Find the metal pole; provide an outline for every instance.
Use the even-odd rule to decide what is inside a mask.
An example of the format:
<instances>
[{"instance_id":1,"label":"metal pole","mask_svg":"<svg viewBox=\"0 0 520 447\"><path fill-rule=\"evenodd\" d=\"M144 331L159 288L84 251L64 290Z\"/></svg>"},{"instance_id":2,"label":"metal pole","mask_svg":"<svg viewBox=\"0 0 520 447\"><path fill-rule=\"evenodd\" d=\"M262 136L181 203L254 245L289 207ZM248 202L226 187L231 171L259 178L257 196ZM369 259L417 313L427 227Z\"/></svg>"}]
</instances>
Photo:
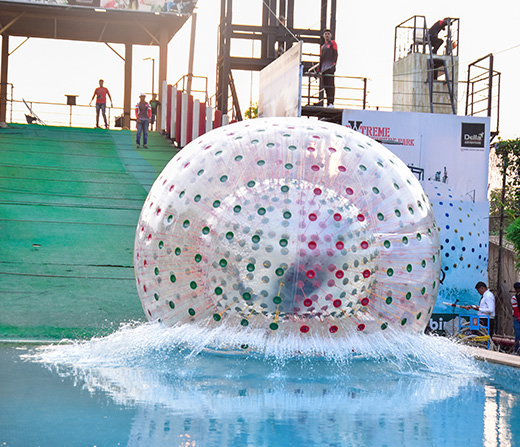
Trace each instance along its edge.
<instances>
[{"instance_id":1,"label":"metal pole","mask_svg":"<svg viewBox=\"0 0 520 447\"><path fill-rule=\"evenodd\" d=\"M163 24L160 31L160 40L159 59L158 88L159 98L163 98L165 94L163 90L167 84L167 70L168 48L168 33L166 28ZM162 122L162 114L166 112L166 104L163 104L161 108L160 106L157 111L157 122Z\"/></svg>"},{"instance_id":2,"label":"metal pole","mask_svg":"<svg viewBox=\"0 0 520 447\"><path fill-rule=\"evenodd\" d=\"M367 89L367 78L363 78L363 110L367 109L366 108Z\"/></svg>"},{"instance_id":3,"label":"metal pole","mask_svg":"<svg viewBox=\"0 0 520 447\"><path fill-rule=\"evenodd\" d=\"M506 184L506 177L508 164L507 163L507 153L506 157L503 161L502 182L502 186L500 208L499 238L498 256L497 263L497 297L500 302L502 301L501 290L501 279L502 281L501 274L502 253L503 237L504 211L504 207ZM497 330L498 328L494 329Z\"/></svg>"},{"instance_id":4,"label":"metal pole","mask_svg":"<svg viewBox=\"0 0 520 447\"><path fill-rule=\"evenodd\" d=\"M7 95L8 75L9 35L5 32L2 36L2 48L1 61L0 84L0 122L6 122L7 102Z\"/></svg>"},{"instance_id":5,"label":"metal pole","mask_svg":"<svg viewBox=\"0 0 520 447\"><path fill-rule=\"evenodd\" d=\"M494 59L493 54L489 54L489 64L488 85L488 101L487 116L489 117L491 116L492 106L492 98L493 76L493 71Z\"/></svg>"},{"instance_id":6,"label":"metal pole","mask_svg":"<svg viewBox=\"0 0 520 447\"><path fill-rule=\"evenodd\" d=\"M131 99L132 77L132 61L133 51L132 44L127 43L125 46L125 54L124 77L124 95L123 118L123 129L129 129L131 121Z\"/></svg>"},{"instance_id":7,"label":"metal pole","mask_svg":"<svg viewBox=\"0 0 520 447\"><path fill-rule=\"evenodd\" d=\"M153 95L155 91L154 88L155 70L155 60L156 59L152 58L152 95Z\"/></svg>"},{"instance_id":8,"label":"metal pole","mask_svg":"<svg viewBox=\"0 0 520 447\"><path fill-rule=\"evenodd\" d=\"M188 95L192 94L191 93L192 87L193 72L194 58L195 45L196 29L197 14L193 12L192 17L191 30L190 45L189 54L188 69L188 73L187 88L186 90Z\"/></svg>"}]
</instances>

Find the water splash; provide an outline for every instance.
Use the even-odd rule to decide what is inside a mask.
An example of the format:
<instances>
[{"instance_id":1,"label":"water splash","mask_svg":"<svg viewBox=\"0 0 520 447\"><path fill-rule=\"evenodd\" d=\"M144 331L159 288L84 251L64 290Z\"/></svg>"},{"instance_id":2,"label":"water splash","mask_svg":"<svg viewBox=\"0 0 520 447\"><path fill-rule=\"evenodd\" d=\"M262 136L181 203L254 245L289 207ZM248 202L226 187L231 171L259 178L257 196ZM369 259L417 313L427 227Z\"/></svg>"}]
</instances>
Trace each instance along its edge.
<instances>
[{"instance_id":1,"label":"water splash","mask_svg":"<svg viewBox=\"0 0 520 447\"><path fill-rule=\"evenodd\" d=\"M348 364L357 359L391 363L402 369L420 365L432 372L468 372L474 370L476 364L464 352L461 347L442 337L389 332L387 337L381 333L371 334L353 333L338 341L338 337L301 336L297 333L282 340L275 339L266 341L266 332L261 330L246 332L223 326L216 328L207 328L189 325L169 327L157 322L145 323L128 323L109 336L96 338L86 341L72 341L64 340L58 344L39 348L29 358L45 363L73 366L138 366L155 358L161 359L166 356L191 358L201 353L236 357L265 359L274 364L283 364L289 361L307 362L311 359L339 365Z\"/></svg>"},{"instance_id":2,"label":"water splash","mask_svg":"<svg viewBox=\"0 0 520 447\"><path fill-rule=\"evenodd\" d=\"M389 339L376 334L350 337L343 341L344 352L327 352L327 340L315 339L308 345L289 337L284 345L273 344L261 354L241 351L216 351L226 335L227 346L240 335L208 330L192 326L170 328L158 323L126 324L109 336L88 341L63 342L59 344L31 349L24 357L27 361L38 362L92 394L103 393L117 404L138 409L129 445L152 445L158 438L174 440L187 434L181 421L188 421L202 445L232 445L221 440L209 441L212 420L226 433L245 421L255 445L262 445L262 428L266 418L280 424L290 421L304 434L307 445L326 445L327 433L342 433L356 445L370 445L361 443L356 438L376 431L381 439L396 437L393 428L398 420L411 434L418 419L422 425L429 423L424 416L429 408L436 408L444 401L471 393L485 374L477 362L465 355L462 349L445 338L405 334ZM364 435L350 429L353 420L363 420ZM168 426L168 432L150 433L149 426ZM261 334L252 334L248 342L262 341ZM391 421L381 429L380 420ZM311 427L304 421L308 416L313 422ZM318 427L330 427L324 432Z\"/></svg>"}]
</instances>

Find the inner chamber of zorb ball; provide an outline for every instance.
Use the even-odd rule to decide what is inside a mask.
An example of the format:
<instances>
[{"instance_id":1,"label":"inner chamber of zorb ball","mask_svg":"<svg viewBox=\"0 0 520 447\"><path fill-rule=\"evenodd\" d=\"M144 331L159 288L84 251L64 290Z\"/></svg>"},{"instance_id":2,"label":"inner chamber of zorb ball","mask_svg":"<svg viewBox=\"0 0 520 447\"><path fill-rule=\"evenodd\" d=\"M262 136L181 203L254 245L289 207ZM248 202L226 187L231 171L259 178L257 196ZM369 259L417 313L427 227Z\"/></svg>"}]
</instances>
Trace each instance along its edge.
<instances>
[{"instance_id":1,"label":"inner chamber of zorb ball","mask_svg":"<svg viewBox=\"0 0 520 447\"><path fill-rule=\"evenodd\" d=\"M135 269L139 294L148 319L161 321L168 326L190 324L213 328L223 326L241 331L264 331L276 337L292 334L313 334L338 337L354 331L366 333L384 331L389 328L417 332L423 330L430 317L437 293L440 267L438 234L431 206L415 176L398 158L377 142L342 126L293 118L249 120L212 131L191 143L172 159L154 184L144 205L137 230L135 246Z\"/></svg>"}]
</instances>

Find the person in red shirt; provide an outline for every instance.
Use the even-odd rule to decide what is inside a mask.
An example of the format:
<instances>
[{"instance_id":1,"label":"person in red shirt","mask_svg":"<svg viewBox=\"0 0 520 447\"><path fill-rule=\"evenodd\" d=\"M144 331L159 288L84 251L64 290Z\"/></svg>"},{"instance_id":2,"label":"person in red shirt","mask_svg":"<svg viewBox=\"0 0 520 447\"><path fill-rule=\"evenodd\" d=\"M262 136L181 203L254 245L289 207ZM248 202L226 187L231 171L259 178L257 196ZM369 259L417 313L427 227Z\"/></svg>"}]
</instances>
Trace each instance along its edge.
<instances>
[{"instance_id":1,"label":"person in red shirt","mask_svg":"<svg viewBox=\"0 0 520 447\"><path fill-rule=\"evenodd\" d=\"M139 149L140 145L141 133L143 137L143 147L147 149L148 128L149 122L152 116L152 111L150 105L146 102L144 93L140 93L140 101L136 104L135 111L136 120L137 124L136 143L136 147Z\"/></svg>"},{"instance_id":2,"label":"person in red shirt","mask_svg":"<svg viewBox=\"0 0 520 447\"><path fill-rule=\"evenodd\" d=\"M108 126L106 115L106 96L108 96L111 102L111 107L113 107L113 102L110 94L108 89L103 86L105 80L101 79L99 81L99 87L95 89L94 93L90 101L89 105L91 105L95 97L96 99L96 128L99 128L99 115L101 110L103 117L106 129Z\"/></svg>"},{"instance_id":3,"label":"person in red shirt","mask_svg":"<svg viewBox=\"0 0 520 447\"><path fill-rule=\"evenodd\" d=\"M320 55L320 59L317 71L321 74L322 83L322 87L325 91L327 99L328 107L334 107L335 91L334 74L336 69L336 65L338 57L338 47L336 41L332 40L332 32L328 29L324 29L323 36L325 43L321 46Z\"/></svg>"},{"instance_id":4,"label":"person in red shirt","mask_svg":"<svg viewBox=\"0 0 520 447\"><path fill-rule=\"evenodd\" d=\"M515 335L515 339L514 352L518 353L520 337L520 311L518 305L518 301L520 298L520 282L516 282L513 286L516 294L511 297L511 302L513 313L513 323Z\"/></svg>"}]
</instances>

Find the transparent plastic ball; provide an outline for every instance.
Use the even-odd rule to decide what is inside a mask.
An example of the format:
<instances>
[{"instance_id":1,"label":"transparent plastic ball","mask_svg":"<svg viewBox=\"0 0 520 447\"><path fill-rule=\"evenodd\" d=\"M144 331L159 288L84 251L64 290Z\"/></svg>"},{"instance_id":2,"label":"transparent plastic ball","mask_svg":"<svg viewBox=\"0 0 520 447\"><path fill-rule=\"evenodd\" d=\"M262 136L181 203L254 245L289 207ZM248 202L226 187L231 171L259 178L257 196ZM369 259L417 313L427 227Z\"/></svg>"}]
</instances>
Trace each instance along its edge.
<instances>
[{"instance_id":1,"label":"transparent plastic ball","mask_svg":"<svg viewBox=\"0 0 520 447\"><path fill-rule=\"evenodd\" d=\"M296 118L251 119L211 131L186 146L171 160L153 185L143 207L136 233L134 261L138 292L148 320L161 320L166 325L194 325L238 331L262 331L280 339L286 335L344 337L350 333L372 333L392 329L416 332L424 330L433 309L439 284L439 237L431 205L415 176L398 158L380 144L361 134L335 124Z\"/></svg>"}]
</instances>

